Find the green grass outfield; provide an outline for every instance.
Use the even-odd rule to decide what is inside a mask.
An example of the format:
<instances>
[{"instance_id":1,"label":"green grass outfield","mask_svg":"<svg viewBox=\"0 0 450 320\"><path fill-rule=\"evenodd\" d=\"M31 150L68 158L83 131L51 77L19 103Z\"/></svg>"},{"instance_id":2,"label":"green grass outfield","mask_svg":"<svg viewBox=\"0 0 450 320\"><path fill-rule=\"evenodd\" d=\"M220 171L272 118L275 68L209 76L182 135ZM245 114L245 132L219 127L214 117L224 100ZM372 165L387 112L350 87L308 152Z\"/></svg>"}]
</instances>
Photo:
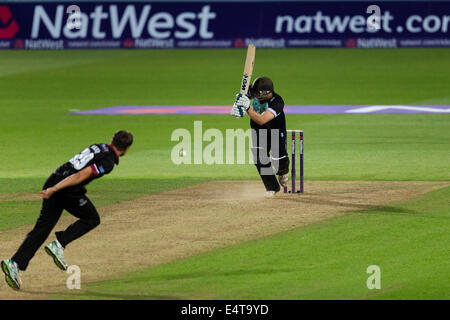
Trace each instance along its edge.
<instances>
[{"instance_id":1,"label":"green grass outfield","mask_svg":"<svg viewBox=\"0 0 450 320\"><path fill-rule=\"evenodd\" d=\"M59 165L92 142L106 142L117 128L127 128L135 134L135 144L113 173L89 186L91 198L99 207L149 194L194 184L213 179L258 179L252 165L172 165L169 152L176 143L170 141L171 132L177 128L193 129L193 120L202 120L204 129L248 128L248 120L236 120L227 116L160 115L156 116L72 116L69 109L89 109L121 105L231 105L240 81L245 54L244 50L163 50L75 51L0 51L0 194L38 192L47 176ZM450 273L443 249L449 241L448 229L450 214L448 207L449 189L445 188L416 201L399 204L400 212L382 211L357 213L304 228L174 262L87 287L84 294L63 298L165 298L262 298L266 299L363 298L449 298L448 281ZM290 104L450 104L450 49L356 50L290 50L257 50L254 75L268 75L274 79L276 91ZM305 130L305 179L310 180L359 180L450 181L450 115L427 115L291 115L287 117L288 127ZM41 202L37 201L0 201L0 231L35 222ZM376 295L365 287L365 268L369 264L381 264L383 290ZM290 263L280 264L281 254L285 254ZM257 265L247 265L250 260L258 261ZM268 250L281 247L285 250Z\"/></svg>"},{"instance_id":2,"label":"green grass outfield","mask_svg":"<svg viewBox=\"0 0 450 320\"><path fill-rule=\"evenodd\" d=\"M62 296L66 298L97 299L430 299L449 299L450 295L448 247L448 229L449 223L448 200L450 196L450 187L430 193L420 200L353 214L260 239L214 251L127 275L121 278L99 283L90 284L82 294L73 293ZM379 265L381 272L381 290L368 290L366 284L369 275L365 272L369 265Z\"/></svg>"}]
</instances>

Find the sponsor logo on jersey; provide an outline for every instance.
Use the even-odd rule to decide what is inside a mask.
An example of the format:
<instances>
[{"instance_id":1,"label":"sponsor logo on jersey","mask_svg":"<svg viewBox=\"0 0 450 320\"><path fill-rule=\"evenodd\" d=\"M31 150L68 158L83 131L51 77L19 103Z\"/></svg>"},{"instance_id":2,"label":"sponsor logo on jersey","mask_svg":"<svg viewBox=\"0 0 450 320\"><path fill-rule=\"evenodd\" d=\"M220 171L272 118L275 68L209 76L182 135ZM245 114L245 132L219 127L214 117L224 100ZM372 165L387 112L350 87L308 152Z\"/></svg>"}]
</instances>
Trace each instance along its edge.
<instances>
[{"instance_id":1,"label":"sponsor logo on jersey","mask_svg":"<svg viewBox=\"0 0 450 320\"><path fill-rule=\"evenodd\" d=\"M91 148L94 152L96 154L100 153L101 152L100 148L96 145L92 145Z\"/></svg>"}]
</instances>

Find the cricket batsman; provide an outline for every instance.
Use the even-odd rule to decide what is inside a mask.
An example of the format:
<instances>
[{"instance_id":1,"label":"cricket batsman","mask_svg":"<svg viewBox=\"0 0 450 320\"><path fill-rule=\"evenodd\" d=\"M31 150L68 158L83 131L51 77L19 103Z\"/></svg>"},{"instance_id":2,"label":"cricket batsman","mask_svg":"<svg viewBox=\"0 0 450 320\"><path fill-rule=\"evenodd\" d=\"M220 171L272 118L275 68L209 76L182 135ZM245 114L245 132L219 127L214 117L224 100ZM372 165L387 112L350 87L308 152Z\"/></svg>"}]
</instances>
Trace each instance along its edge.
<instances>
[{"instance_id":1,"label":"cricket batsman","mask_svg":"<svg viewBox=\"0 0 450 320\"><path fill-rule=\"evenodd\" d=\"M259 174L266 189L266 196L273 196L280 190L280 186L287 186L289 169L289 159L286 148L286 123L284 111L284 102L281 96L274 92L274 85L270 78L262 76L256 79L250 87L248 96L240 93L236 95L236 99L231 112L232 116L241 117L241 110L246 111L250 118L250 125L252 129L252 140L253 145L252 149L254 161ZM274 175L278 174L278 181ZM271 145L274 141L277 145Z\"/></svg>"},{"instance_id":2,"label":"cricket batsman","mask_svg":"<svg viewBox=\"0 0 450 320\"><path fill-rule=\"evenodd\" d=\"M76 155L66 163L59 167L46 181L41 192L43 200L40 215L33 229L27 235L20 247L11 259L4 260L0 263L8 285L14 289L20 289L21 282L18 270L25 271L30 261L41 246L57 223L64 209L79 219L65 230L56 232L56 240L45 246L45 250L53 259L58 268L64 270L68 269L62 253L67 245L90 231L100 224L100 217L95 207L86 195L87 190L85 186L95 179L99 178L113 170L114 166L119 164L119 158L126 154L133 142L133 136L130 132L121 130L115 133L110 144L93 144Z\"/></svg>"}]
</instances>

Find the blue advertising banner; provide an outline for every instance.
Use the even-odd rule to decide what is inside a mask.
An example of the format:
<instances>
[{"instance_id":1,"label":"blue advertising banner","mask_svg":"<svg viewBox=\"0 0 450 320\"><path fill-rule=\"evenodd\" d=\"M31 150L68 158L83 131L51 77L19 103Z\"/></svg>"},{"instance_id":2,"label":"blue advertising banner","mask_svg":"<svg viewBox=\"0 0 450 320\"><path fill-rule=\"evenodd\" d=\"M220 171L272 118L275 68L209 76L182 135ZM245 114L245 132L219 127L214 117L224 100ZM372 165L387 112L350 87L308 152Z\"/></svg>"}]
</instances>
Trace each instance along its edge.
<instances>
[{"instance_id":1,"label":"blue advertising banner","mask_svg":"<svg viewBox=\"0 0 450 320\"><path fill-rule=\"evenodd\" d=\"M201 2L95 2L4 2L0 2L0 49L62 49L95 48L242 48L252 43L261 48L312 47L383 48L411 47L450 47L450 2L403 2L360 2L356 1L340 2Z\"/></svg>"}]
</instances>

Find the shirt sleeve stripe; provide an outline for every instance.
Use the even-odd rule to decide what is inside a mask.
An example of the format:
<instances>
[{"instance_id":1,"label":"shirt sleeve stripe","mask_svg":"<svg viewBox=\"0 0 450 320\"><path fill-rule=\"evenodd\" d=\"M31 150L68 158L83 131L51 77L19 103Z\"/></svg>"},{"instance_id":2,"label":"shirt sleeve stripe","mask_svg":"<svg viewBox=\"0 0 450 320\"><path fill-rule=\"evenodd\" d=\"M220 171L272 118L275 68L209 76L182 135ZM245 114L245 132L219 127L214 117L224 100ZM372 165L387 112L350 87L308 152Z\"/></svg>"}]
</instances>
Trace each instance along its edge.
<instances>
[{"instance_id":1,"label":"shirt sleeve stripe","mask_svg":"<svg viewBox=\"0 0 450 320\"><path fill-rule=\"evenodd\" d=\"M99 174L99 171L96 165L94 164L91 165L91 166L93 174L96 176Z\"/></svg>"},{"instance_id":2,"label":"shirt sleeve stripe","mask_svg":"<svg viewBox=\"0 0 450 320\"><path fill-rule=\"evenodd\" d=\"M276 117L278 115L274 109L270 108L266 109L275 115L273 116Z\"/></svg>"}]
</instances>

